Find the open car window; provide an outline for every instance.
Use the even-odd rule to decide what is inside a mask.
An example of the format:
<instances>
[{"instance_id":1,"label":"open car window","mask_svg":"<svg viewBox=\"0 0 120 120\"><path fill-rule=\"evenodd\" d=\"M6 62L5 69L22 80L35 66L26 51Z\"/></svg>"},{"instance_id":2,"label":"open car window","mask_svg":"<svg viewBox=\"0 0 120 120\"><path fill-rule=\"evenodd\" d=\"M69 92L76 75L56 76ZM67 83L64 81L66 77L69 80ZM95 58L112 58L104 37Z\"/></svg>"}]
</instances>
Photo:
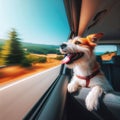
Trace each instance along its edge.
<instances>
[{"instance_id":1,"label":"open car window","mask_svg":"<svg viewBox=\"0 0 120 120\"><path fill-rule=\"evenodd\" d=\"M59 51L59 46L62 42L66 40L68 36L70 31L67 19L65 12L63 1L57 0L59 1L53 0L37 0L33 1L29 0L25 1L19 0L0 0L0 17L2 20L0 23L0 82L0 114L1 112L0 119L3 120L21 120L27 113L54 82L59 75L61 67L61 61L62 57Z\"/></svg>"},{"instance_id":2,"label":"open car window","mask_svg":"<svg viewBox=\"0 0 120 120\"><path fill-rule=\"evenodd\" d=\"M62 56L60 54L59 50L59 46L62 42L66 40L70 31L65 12L63 1L57 1L53 0L53 1L48 0L42 1L37 0L35 1L28 1L24 2L20 0L15 0L17 1L11 0L8 1L6 0L2 1L0 1L0 18L4 19L0 22L0 64L1 72L1 80L0 82L5 82L10 81L13 79L17 79L14 77L18 77L17 80L21 76L32 73L38 71L42 71L60 64L60 60ZM26 69L30 67L32 68L32 70ZM9 71L9 76L8 74Z\"/></svg>"}]
</instances>

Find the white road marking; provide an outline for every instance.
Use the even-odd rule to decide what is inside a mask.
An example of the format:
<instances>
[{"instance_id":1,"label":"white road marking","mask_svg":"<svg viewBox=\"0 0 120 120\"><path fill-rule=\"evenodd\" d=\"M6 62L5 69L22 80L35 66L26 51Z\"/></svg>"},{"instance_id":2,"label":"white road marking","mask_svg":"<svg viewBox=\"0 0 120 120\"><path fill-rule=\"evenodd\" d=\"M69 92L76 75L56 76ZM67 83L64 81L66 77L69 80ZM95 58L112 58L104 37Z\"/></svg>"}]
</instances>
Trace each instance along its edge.
<instances>
[{"instance_id":1,"label":"white road marking","mask_svg":"<svg viewBox=\"0 0 120 120\"><path fill-rule=\"evenodd\" d=\"M34 75L30 76L19 81L13 82L9 84L5 85L7 86L2 86L0 92L0 120L22 120L24 117L35 104L52 84L55 80L59 74L60 70L61 67L59 66L52 68Z\"/></svg>"},{"instance_id":2,"label":"white road marking","mask_svg":"<svg viewBox=\"0 0 120 120\"><path fill-rule=\"evenodd\" d=\"M39 75L41 75L54 69L58 67L58 66L54 67L53 67L44 71L38 73L30 76L17 81L11 83L0 88L0 92L1 91L8 88L13 86L22 82L30 79Z\"/></svg>"}]
</instances>

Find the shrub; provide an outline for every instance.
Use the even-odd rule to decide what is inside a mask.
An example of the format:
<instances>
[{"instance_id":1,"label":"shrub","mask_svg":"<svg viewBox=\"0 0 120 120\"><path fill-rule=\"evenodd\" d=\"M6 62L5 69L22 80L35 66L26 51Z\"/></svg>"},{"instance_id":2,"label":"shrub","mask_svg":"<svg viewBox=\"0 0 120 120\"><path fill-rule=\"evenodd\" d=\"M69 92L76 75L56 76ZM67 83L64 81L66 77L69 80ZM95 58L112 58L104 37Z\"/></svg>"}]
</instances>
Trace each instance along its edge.
<instances>
[{"instance_id":1,"label":"shrub","mask_svg":"<svg viewBox=\"0 0 120 120\"><path fill-rule=\"evenodd\" d=\"M36 61L38 57L34 55L30 54L26 56L28 60L32 63L36 63Z\"/></svg>"},{"instance_id":2,"label":"shrub","mask_svg":"<svg viewBox=\"0 0 120 120\"><path fill-rule=\"evenodd\" d=\"M32 65L30 60L27 58L23 59L23 61L21 63L22 66L25 67L30 67Z\"/></svg>"},{"instance_id":3,"label":"shrub","mask_svg":"<svg viewBox=\"0 0 120 120\"><path fill-rule=\"evenodd\" d=\"M38 60L39 63L43 63L47 62L47 58L45 57L39 57Z\"/></svg>"},{"instance_id":4,"label":"shrub","mask_svg":"<svg viewBox=\"0 0 120 120\"><path fill-rule=\"evenodd\" d=\"M54 59L61 60L65 57L63 55L59 55Z\"/></svg>"},{"instance_id":5,"label":"shrub","mask_svg":"<svg viewBox=\"0 0 120 120\"><path fill-rule=\"evenodd\" d=\"M27 60L28 58L30 62L33 63L45 63L47 60L47 58L43 56L38 56L30 54L31 55L27 55Z\"/></svg>"}]
</instances>

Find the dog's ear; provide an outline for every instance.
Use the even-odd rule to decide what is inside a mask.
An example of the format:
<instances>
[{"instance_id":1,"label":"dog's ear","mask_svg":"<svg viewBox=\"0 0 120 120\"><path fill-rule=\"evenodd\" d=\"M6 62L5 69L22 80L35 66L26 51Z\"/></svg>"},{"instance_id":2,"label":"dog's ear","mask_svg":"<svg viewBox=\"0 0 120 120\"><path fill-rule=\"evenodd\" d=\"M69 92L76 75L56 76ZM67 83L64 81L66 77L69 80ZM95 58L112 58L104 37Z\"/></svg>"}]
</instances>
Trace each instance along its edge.
<instances>
[{"instance_id":1,"label":"dog's ear","mask_svg":"<svg viewBox=\"0 0 120 120\"><path fill-rule=\"evenodd\" d=\"M103 36L105 34L101 33L95 33L97 34L93 34L91 37L91 42L97 43Z\"/></svg>"},{"instance_id":2,"label":"dog's ear","mask_svg":"<svg viewBox=\"0 0 120 120\"><path fill-rule=\"evenodd\" d=\"M102 33L98 33L94 34L91 34L87 36L87 40L88 39L90 45L94 47L97 45L98 41L102 38L104 34Z\"/></svg>"}]
</instances>

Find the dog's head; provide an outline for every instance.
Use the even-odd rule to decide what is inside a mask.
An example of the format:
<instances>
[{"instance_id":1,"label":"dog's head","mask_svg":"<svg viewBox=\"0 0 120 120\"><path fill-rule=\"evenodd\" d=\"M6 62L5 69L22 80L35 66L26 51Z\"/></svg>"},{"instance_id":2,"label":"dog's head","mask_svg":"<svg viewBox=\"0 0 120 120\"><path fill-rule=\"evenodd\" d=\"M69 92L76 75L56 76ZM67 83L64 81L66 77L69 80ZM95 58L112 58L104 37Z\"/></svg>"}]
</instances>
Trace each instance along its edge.
<instances>
[{"instance_id":1,"label":"dog's head","mask_svg":"<svg viewBox=\"0 0 120 120\"><path fill-rule=\"evenodd\" d=\"M95 47L97 44L98 40L102 38L103 37L103 33L97 33L95 34L91 34L86 37L87 38L76 37L72 39L71 39L67 42L62 43L60 47L60 51L61 53L66 55L64 59L62 61L63 64L67 64L69 66L74 65L72 64L78 63L90 61L90 58L91 60L93 55L94 57L93 51Z\"/></svg>"}]
</instances>

